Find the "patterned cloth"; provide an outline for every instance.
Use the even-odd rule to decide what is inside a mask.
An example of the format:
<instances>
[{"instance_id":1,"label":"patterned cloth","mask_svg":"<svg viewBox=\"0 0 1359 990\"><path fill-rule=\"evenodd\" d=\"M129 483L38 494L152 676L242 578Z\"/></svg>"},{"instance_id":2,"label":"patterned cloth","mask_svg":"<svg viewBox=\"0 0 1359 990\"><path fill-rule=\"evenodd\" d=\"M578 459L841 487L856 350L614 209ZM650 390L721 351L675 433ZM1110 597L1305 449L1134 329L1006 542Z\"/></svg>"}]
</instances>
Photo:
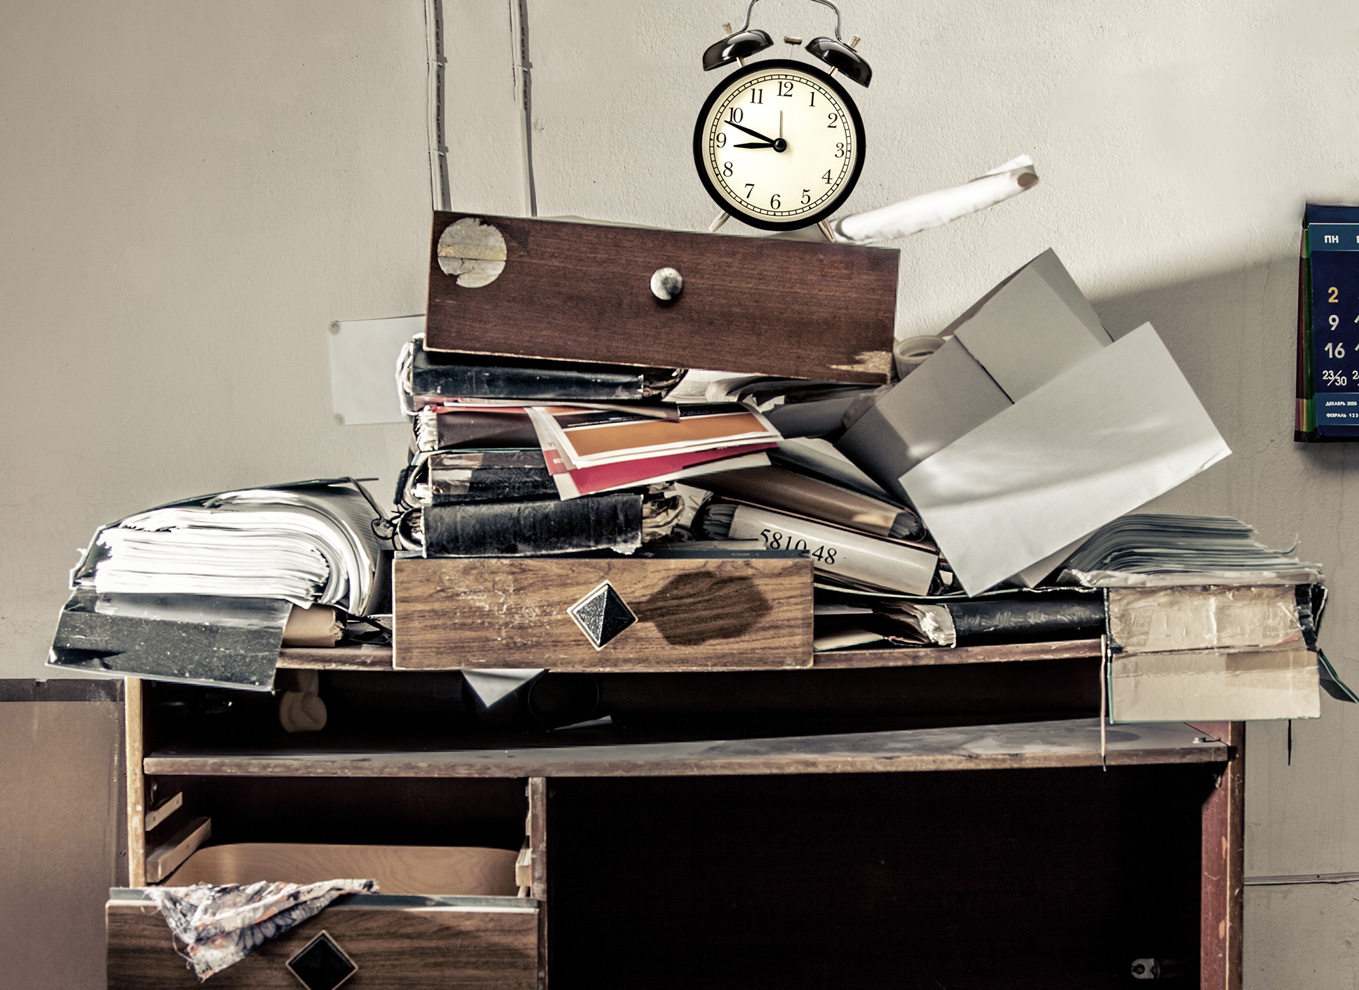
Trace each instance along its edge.
<instances>
[{"instance_id":1,"label":"patterned cloth","mask_svg":"<svg viewBox=\"0 0 1359 990\"><path fill-rule=\"evenodd\" d=\"M184 955L200 982L243 958L260 945L322 911L333 899L347 893L378 893L376 880L339 879L308 884L273 882L218 886L204 883L186 887L147 887L146 892L159 909L173 933L186 947Z\"/></svg>"}]
</instances>

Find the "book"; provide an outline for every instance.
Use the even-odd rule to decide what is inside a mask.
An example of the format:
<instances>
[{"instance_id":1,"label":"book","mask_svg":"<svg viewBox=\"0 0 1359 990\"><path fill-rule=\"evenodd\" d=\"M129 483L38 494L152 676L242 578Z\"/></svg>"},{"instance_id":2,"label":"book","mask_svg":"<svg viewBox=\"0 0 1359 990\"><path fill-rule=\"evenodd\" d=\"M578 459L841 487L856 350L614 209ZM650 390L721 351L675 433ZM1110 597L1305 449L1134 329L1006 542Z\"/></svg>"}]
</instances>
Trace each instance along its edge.
<instances>
[{"instance_id":1,"label":"book","mask_svg":"<svg viewBox=\"0 0 1359 990\"><path fill-rule=\"evenodd\" d=\"M1050 642L1099 638L1105 630L1104 595L1092 589L1009 590L972 597L954 595L928 598L884 597L821 592L815 612L817 650L871 646L963 646Z\"/></svg>"},{"instance_id":2,"label":"book","mask_svg":"<svg viewBox=\"0 0 1359 990\"><path fill-rule=\"evenodd\" d=\"M418 454L404 474L404 482L400 490L400 504L407 506L485 501L505 501L557 497L557 489L540 448L527 448L438 450L427 454Z\"/></svg>"},{"instance_id":3,"label":"book","mask_svg":"<svg viewBox=\"0 0 1359 990\"><path fill-rule=\"evenodd\" d=\"M755 504L826 522L873 536L918 539L924 535L924 528L918 516L910 508L861 493L809 475L777 466L771 465L737 470L724 469L705 474L690 481L691 485L734 500Z\"/></svg>"},{"instance_id":4,"label":"book","mask_svg":"<svg viewBox=\"0 0 1359 990\"><path fill-rule=\"evenodd\" d=\"M1253 528L1232 517L1136 513L1116 519L1095 533L1067 559L1058 580L1103 589L1106 597L1106 679L1111 719L1116 722L1306 718L1319 716L1320 656L1317 640L1326 594L1319 566L1305 563L1291 551L1273 550L1259 541Z\"/></svg>"},{"instance_id":5,"label":"book","mask_svg":"<svg viewBox=\"0 0 1359 990\"><path fill-rule=\"evenodd\" d=\"M555 448L545 446L543 453L559 498L572 499L585 495L627 488L636 488L689 478L722 468L748 468L768 465L767 451L774 446L769 443L753 443L703 450L679 452L593 465L572 470L567 468Z\"/></svg>"},{"instance_id":6,"label":"book","mask_svg":"<svg viewBox=\"0 0 1359 990\"><path fill-rule=\"evenodd\" d=\"M537 446L537 434L524 408L461 408L437 405L422 406L413 416L414 450L420 452L468 447L477 448L524 448Z\"/></svg>"},{"instance_id":7,"label":"book","mask_svg":"<svg viewBox=\"0 0 1359 990\"><path fill-rule=\"evenodd\" d=\"M676 407L675 419L658 419L637 411L558 411L542 408L529 409L541 447L554 449L568 470L661 455L704 451L758 443L773 446L781 437L761 414L735 404L725 403L716 405L691 405Z\"/></svg>"},{"instance_id":8,"label":"book","mask_svg":"<svg viewBox=\"0 0 1359 990\"><path fill-rule=\"evenodd\" d=\"M438 504L411 509L402 516L399 529L403 542L419 548L424 557L549 555L602 549L630 552L641 545L643 525L643 495L625 492L586 496L568 501L556 500Z\"/></svg>"},{"instance_id":9,"label":"book","mask_svg":"<svg viewBox=\"0 0 1359 990\"><path fill-rule=\"evenodd\" d=\"M815 572L849 584L919 595L927 594L931 589L939 563L938 551L931 546L870 536L863 533L761 507L715 499L705 506L695 524L702 536L713 539L745 540L760 538L770 550L792 550L804 552L811 558Z\"/></svg>"},{"instance_id":10,"label":"book","mask_svg":"<svg viewBox=\"0 0 1359 990\"><path fill-rule=\"evenodd\" d=\"M170 503L100 527L72 574L72 588L86 587L100 594L195 595L280 598L298 605L336 605L351 614L366 615L386 611L385 551L390 545L376 534L375 524L382 518L370 495L349 478L224 492Z\"/></svg>"},{"instance_id":11,"label":"book","mask_svg":"<svg viewBox=\"0 0 1359 990\"><path fill-rule=\"evenodd\" d=\"M658 398L681 379L682 372L676 369L649 368L426 351L422 337L413 339L408 355L403 356L398 378L412 410L422 405L432 405L451 398L487 398L550 401L589 401L612 402Z\"/></svg>"}]
</instances>

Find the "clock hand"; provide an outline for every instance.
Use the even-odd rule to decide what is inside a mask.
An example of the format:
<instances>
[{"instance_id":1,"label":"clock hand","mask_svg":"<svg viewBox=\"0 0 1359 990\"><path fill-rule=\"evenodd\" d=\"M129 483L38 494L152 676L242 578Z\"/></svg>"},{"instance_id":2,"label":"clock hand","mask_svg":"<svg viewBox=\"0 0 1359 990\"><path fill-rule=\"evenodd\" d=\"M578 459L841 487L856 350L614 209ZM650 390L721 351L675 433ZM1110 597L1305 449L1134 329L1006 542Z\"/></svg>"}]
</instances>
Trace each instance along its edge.
<instances>
[{"instance_id":1,"label":"clock hand","mask_svg":"<svg viewBox=\"0 0 1359 990\"><path fill-rule=\"evenodd\" d=\"M784 139L780 138L770 142L752 142L735 144L734 148L753 148L757 149L770 148L776 152L781 153L787 149L787 143Z\"/></svg>"},{"instance_id":2,"label":"clock hand","mask_svg":"<svg viewBox=\"0 0 1359 990\"><path fill-rule=\"evenodd\" d=\"M775 139L770 138L756 131L728 119L723 122L741 131L754 137L772 144Z\"/></svg>"}]
</instances>

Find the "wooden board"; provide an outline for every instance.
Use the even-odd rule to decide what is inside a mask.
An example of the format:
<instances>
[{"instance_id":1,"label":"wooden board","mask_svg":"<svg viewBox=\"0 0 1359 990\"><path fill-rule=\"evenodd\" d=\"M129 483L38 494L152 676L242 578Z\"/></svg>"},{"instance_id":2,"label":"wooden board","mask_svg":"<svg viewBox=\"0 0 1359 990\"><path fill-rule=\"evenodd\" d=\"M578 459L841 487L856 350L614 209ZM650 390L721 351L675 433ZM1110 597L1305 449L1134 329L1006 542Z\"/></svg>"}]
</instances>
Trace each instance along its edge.
<instances>
[{"instance_id":1,"label":"wooden board","mask_svg":"<svg viewBox=\"0 0 1359 990\"><path fill-rule=\"evenodd\" d=\"M334 777L440 777L637 776L891 772L1096 766L1102 764L1100 723L1097 718L1060 721L738 740L699 740L674 742L401 752L306 751L261 753L185 752L148 755L145 762L147 773L173 775L268 775ZM1108 765L1226 762L1229 747L1204 738L1195 728L1175 723L1108 727L1106 738Z\"/></svg>"},{"instance_id":2,"label":"wooden board","mask_svg":"<svg viewBox=\"0 0 1359 990\"><path fill-rule=\"evenodd\" d=\"M167 820L173 813L181 808L183 804L183 792L178 792L154 808L147 810L144 817L144 831L149 833Z\"/></svg>"},{"instance_id":3,"label":"wooden board","mask_svg":"<svg viewBox=\"0 0 1359 990\"><path fill-rule=\"evenodd\" d=\"M345 877L377 880L382 894L513 896L516 892L514 871L515 853L509 850L471 847L287 843L231 843L198 849L165 881L172 886L187 886L195 883L242 884L266 881L309 883Z\"/></svg>"},{"instance_id":4,"label":"wooden board","mask_svg":"<svg viewBox=\"0 0 1359 990\"><path fill-rule=\"evenodd\" d=\"M891 249L533 219L480 216L499 231L505 242L504 269L490 284L466 288L439 266L438 241L446 228L467 214L435 213L432 231L425 345L430 349L675 368L699 367L738 372L885 384L893 346L899 251ZM650 292L651 275L662 266L676 268L685 279L682 294L671 303L660 303Z\"/></svg>"},{"instance_id":5,"label":"wooden board","mask_svg":"<svg viewBox=\"0 0 1359 990\"><path fill-rule=\"evenodd\" d=\"M128 884L138 886L146 883L146 858L147 854L145 814L145 782L142 767L144 752L144 713L142 683L141 679L128 677L123 680L125 713L123 751L127 771L125 776L127 849L127 866Z\"/></svg>"},{"instance_id":6,"label":"wooden board","mask_svg":"<svg viewBox=\"0 0 1359 990\"><path fill-rule=\"evenodd\" d=\"M393 562L395 669L510 668L604 671L690 670L746 670L808 666L812 660L812 573L809 559L757 558L740 559L540 558L407 558ZM598 650L567 610L607 581L637 617L635 622Z\"/></svg>"},{"instance_id":7,"label":"wooden board","mask_svg":"<svg viewBox=\"0 0 1359 990\"><path fill-rule=\"evenodd\" d=\"M866 650L839 650L815 653L813 664L815 669L865 669L869 668L942 665L1065 659L1100 656L1102 651L1100 639L1058 642L949 647L908 647Z\"/></svg>"},{"instance_id":8,"label":"wooden board","mask_svg":"<svg viewBox=\"0 0 1359 990\"><path fill-rule=\"evenodd\" d=\"M1096 639L1059 642L947 648L916 647L864 650L842 650L814 653L812 669L859 669L1025 661L1098 657L1101 652L1100 641ZM285 648L279 652L279 669L356 670L373 671L393 669L392 650L386 646L364 644L340 646L332 649L314 648Z\"/></svg>"},{"instance_id":9,"label":"wooden board","mask_svg":"<svg viewBox=\"0 0 1359 990\"><path fill-rule=\"evenodd\" d=\"M401 906L402 898L359 897L332 904L316 917L259 946L251 955L212 977L208 986L223 990L297 990L300 985L284 963L325 930L359 967L352 984L370 990L463 990L467 988L529 990L537 984L537 903L520 899L485 899L510 903L485 906ZM156 907L143 900L114 898L107 906L109 990L188 990L201 986L176 952L171 933Z\"/></svg>"},{"instance_id":10,"label":"wooden board","mask_svg":"<svg viewBox=\"0 0 1359 990\"><path fill-rule=\"evenodd\" d=\"M1195 727L1230 746L1231 759L1224 769L1216 787L1204 803L1202 810L1201 952L1201 987L1205 990L1241 990L1243 978L1242 930L1243 926L1245 738L1245 722L1201 724Z\"/></svg>"},{"instance_id":11,"label":"wooden board","mask_svg":"<svg viewBox=\"0 0 1359 990\"><path fill-rule=\"evenodd\" d=\"M146 883L159 883L164 880L182 864L211 836L211 819L203 817L190 821L171 837L147 854L145 866Z\"/></svg>"}]
</instances>

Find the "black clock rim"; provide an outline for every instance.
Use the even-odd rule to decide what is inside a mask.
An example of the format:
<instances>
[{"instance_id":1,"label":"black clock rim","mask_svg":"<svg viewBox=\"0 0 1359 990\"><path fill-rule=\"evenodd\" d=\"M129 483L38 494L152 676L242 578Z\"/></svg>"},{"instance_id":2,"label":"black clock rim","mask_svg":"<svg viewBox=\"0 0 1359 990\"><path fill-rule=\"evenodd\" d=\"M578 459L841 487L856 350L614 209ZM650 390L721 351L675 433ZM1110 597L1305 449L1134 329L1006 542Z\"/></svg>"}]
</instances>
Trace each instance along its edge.
<instances>
[{"instance_id":1,"label":"black clock rim","mask_svg":"<svg viewBox=\"0 0 1359 990\"><path fill-rule=\"evenodd\" d=\"M866 155L866 134L858 108L846 89L818 67L794 59L766 59L748 64L723 77L707 96L699 112L695 125L692 145L696 171L706 191L724 212L746 224L762 229L781 231L799 229L817 224L834 213L852 193L857 183ZM848 111L859 142L858 158L842 192L823 208L814 214L787 221L771 220L732 210L732 204L720 194L706 173L701 145L704 121L720 93L733 82L742 78L781 67L790 67L814 77L834 91Z\"/></svg>"}]
</instances>

